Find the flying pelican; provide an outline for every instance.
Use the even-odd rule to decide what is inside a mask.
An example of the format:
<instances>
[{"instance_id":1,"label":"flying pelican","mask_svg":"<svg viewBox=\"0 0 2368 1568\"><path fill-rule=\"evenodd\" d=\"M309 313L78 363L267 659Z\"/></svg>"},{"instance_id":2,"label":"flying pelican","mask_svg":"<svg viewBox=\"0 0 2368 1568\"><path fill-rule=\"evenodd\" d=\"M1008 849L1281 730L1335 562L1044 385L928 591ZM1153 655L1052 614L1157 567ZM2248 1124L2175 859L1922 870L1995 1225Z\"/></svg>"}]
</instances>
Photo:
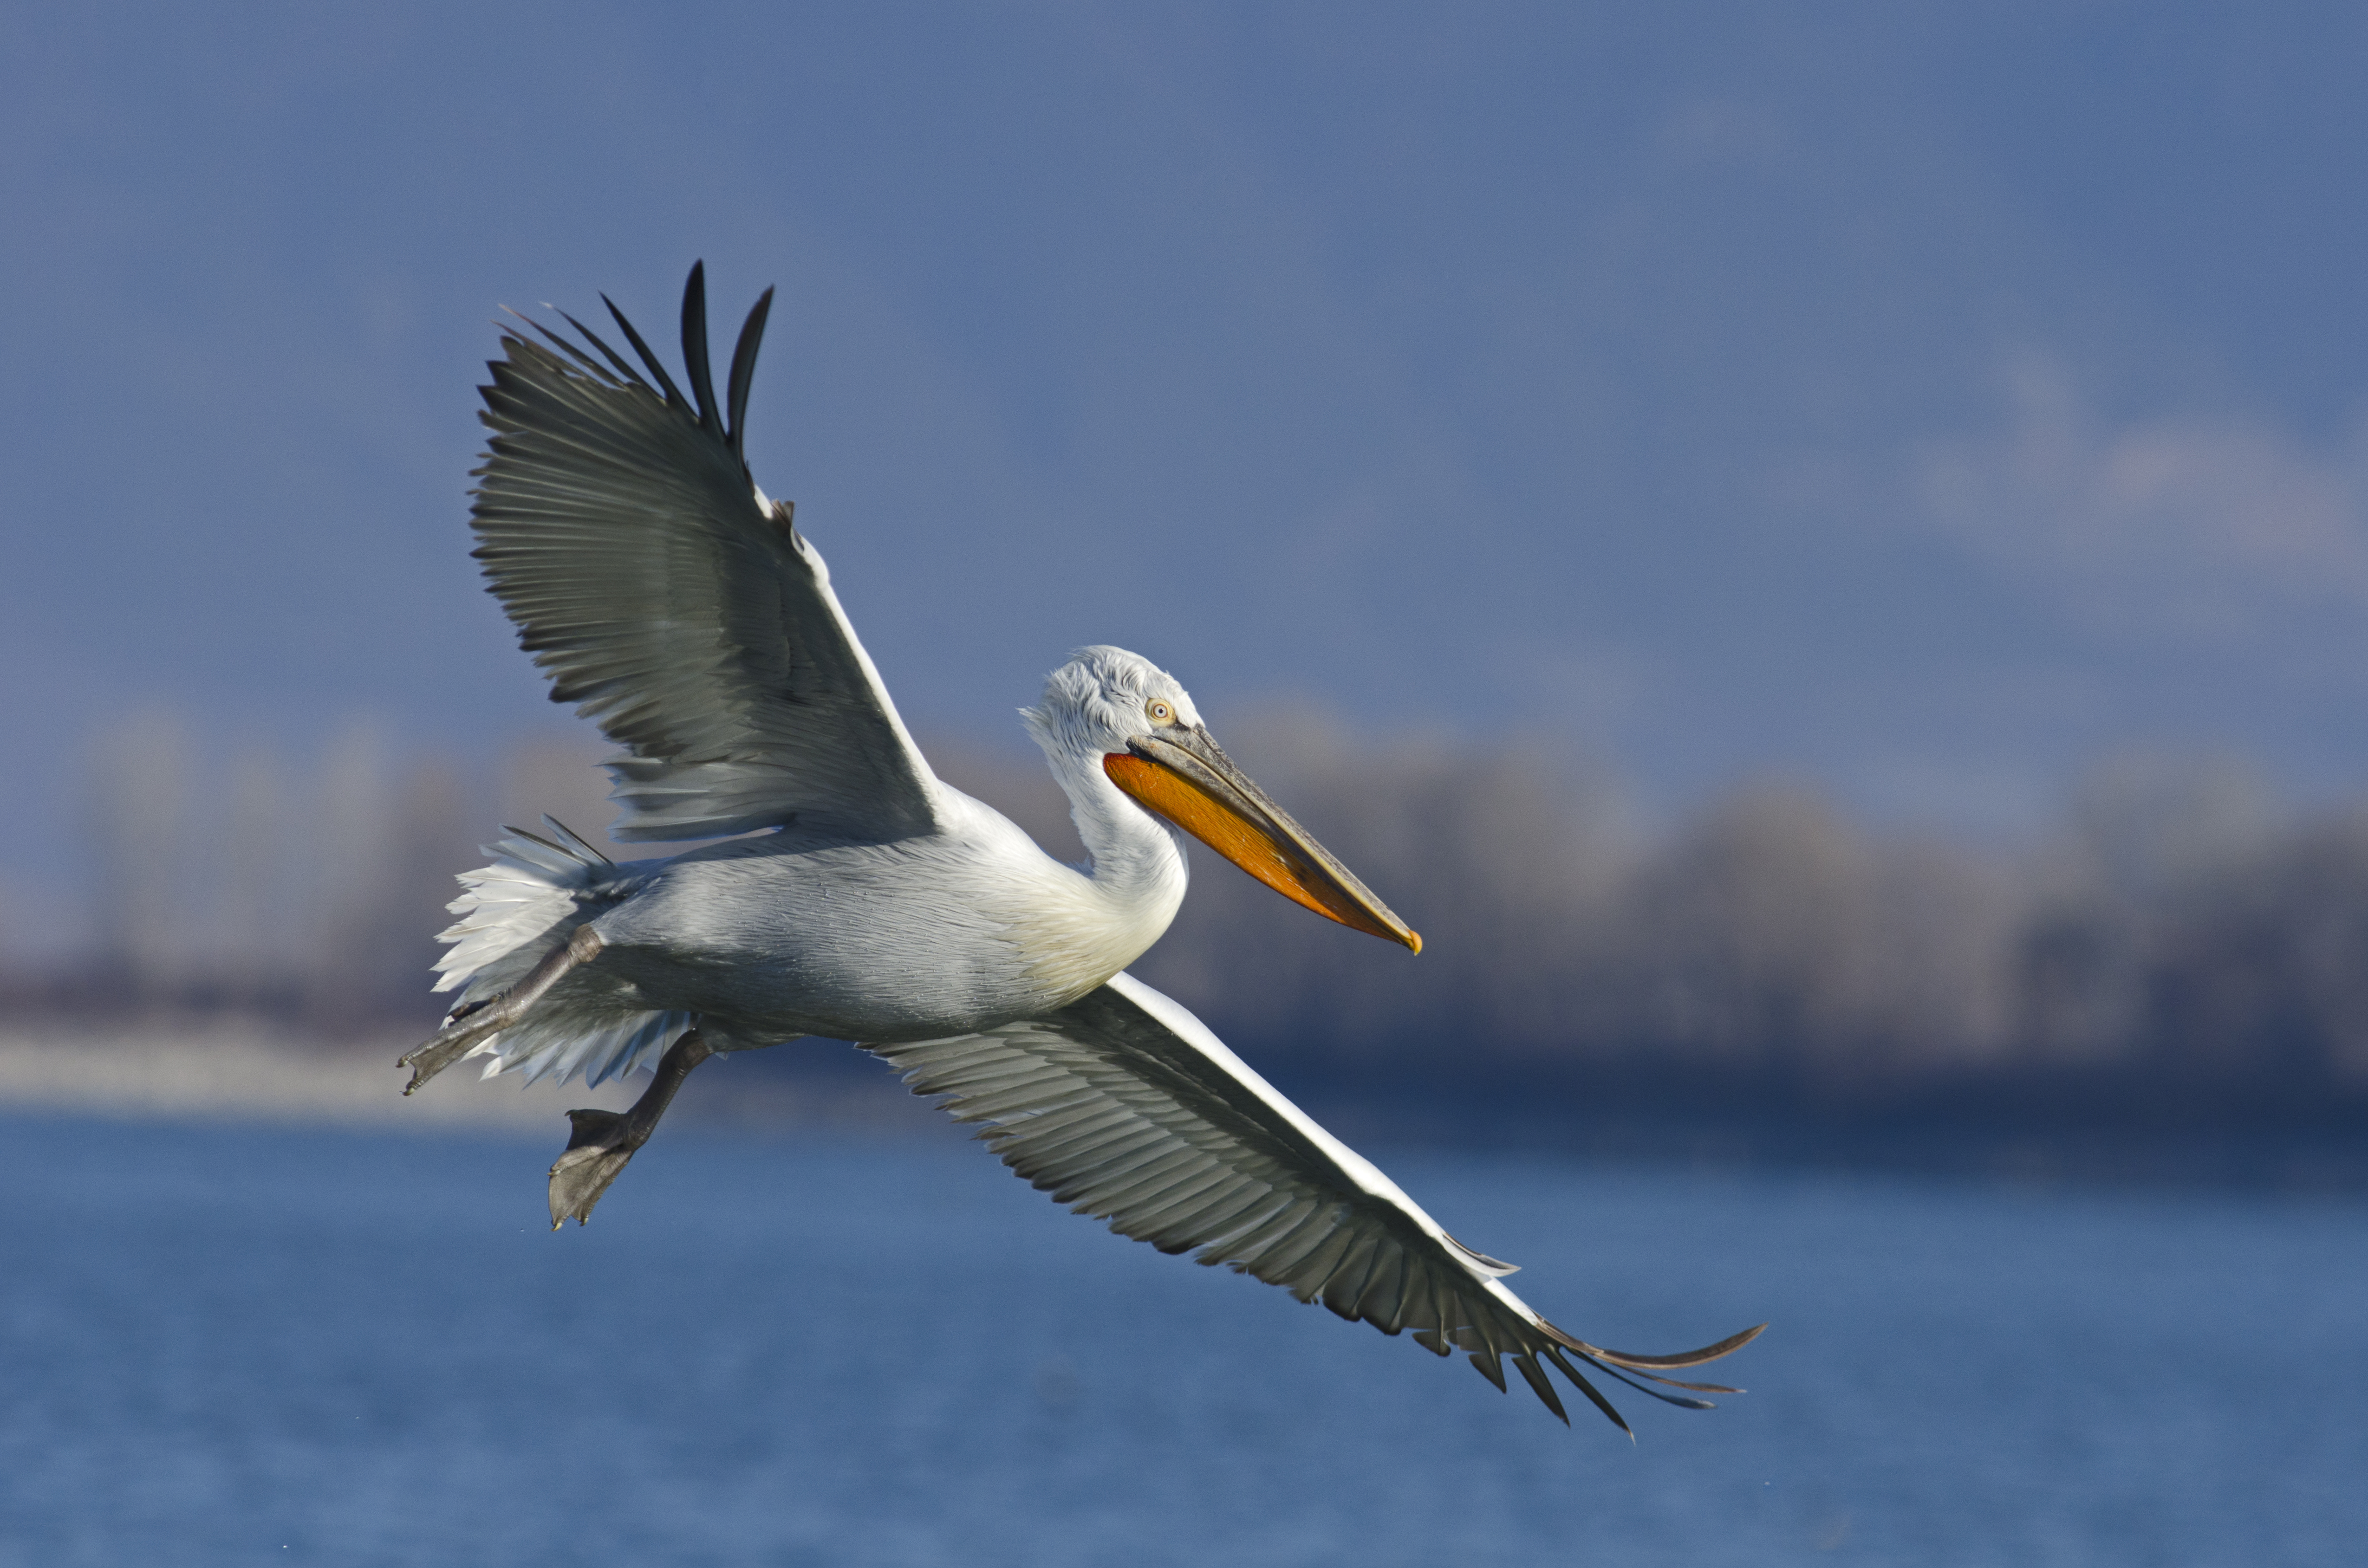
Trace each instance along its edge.
<instances>
[{"instance_id":1,"label":"flying pelican","mask_svg":"<svg viewBox=\"0 0 2368 1568\"><path fill-rule=\"evenodd\" d=\"M1461 1349L1501 1392L1508 1358L1548 1409L1569 1420L1543 1366L1553 1365L1623 1432L1629 1426L1577 1363L1680 1406L1709 1402L1649 1387L1737 1392L1666 1376L1739 1349L1759 1328L1678 1356L1631 1355L1584 1343L1537 1314L1500 1282L1515 1268L1458 1243L1386 1176L1280 1095L1185 1008L1123 971L1167 927L1187 889L1186 833L1315 913L1419 952L1421 938L1221 751L1182 685L1143 657L1111 646L1083 648L1053 674L1023 722L1069 799L1088 861L1058 863L1006 818L934 777L835 597L822 555L752 480L742 453L745 414L772 290L748 313L719 402L711 378L702 267L693 266L681 306L687 396L614 302L604 300L638 367L564 312L580 342L529 320L504 329L481 417L492 432L472 505L477 560L552 690L622 749L609 763L621 841L717 840L668 859L617 864L548 817L544 835L507 828L490 866L463 874L437 989L461 992L440 1031L403 1057L412 1093L457 1059L485 1057L484 1075L601 1079L651 1065L653 1082L629 1111L578 1110L548 1186L552 1222L585 1221L691 1071L712 1055L818 1037L857 1040L980 1134L1016 1174L1121 1234L1246 1273L1444 1356Z\"/></svg>"}]
</instances>

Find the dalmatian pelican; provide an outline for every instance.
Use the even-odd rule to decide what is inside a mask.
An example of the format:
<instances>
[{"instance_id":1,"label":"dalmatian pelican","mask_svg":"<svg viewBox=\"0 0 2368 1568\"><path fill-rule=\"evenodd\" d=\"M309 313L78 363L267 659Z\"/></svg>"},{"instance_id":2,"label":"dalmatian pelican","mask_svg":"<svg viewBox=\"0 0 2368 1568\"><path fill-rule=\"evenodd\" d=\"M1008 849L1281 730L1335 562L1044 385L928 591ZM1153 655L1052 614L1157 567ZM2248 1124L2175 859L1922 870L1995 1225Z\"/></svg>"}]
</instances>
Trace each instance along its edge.
<instances>
[{"instance_id":1,"label":"dalmatian pelican","mask_svg":"<svg viewBox=\"0 0 2368 1568\"><path fill-rule=\"evenodd\" d=\"M597 721L611 743L618 841L708 841L671 858L616 863L547 817L542 834L507 829L487 867L462 874L438 988L460 993L440 1031L404 1056L411 1093L461 1057L484 1058L484 1075L601 1079L649 1066L652 1083L628 1112L579 1110L548 1183L552 1223L586 1220L689 1074L711 1056L815 1037L858 1041L979 1134L1016 1174L1121 1234L1243 1272L1443 1356L1461 1350L1501 1391L1506 1360L1566 1424L1550 1365L1624 1431L1628 1426L1581 1366L1681 1406L1732 1389L1668 1376L1739 1349L1758 1327L1681 1355L1634 1355L1587 1344L1539 1315L1501 1282L1514 1267L1460 1244L1383 1174L1277 1092L1185 1008L1124 971L1167 929L1187 890L1187 834L1315 914L1420 952L1421 937L1227 757L1182 685L1146 659L1113 646L1085 647L1054 671L1024 722L1068 799L1089 860L1064 865L1002 816L932 774L835 596L822 555L746 467L743 422L772 291L746 318L719 400L709 364L703 267L691 268L680 313L687 395L622 312L603 298L634 361L563 312L574 337L522 317L504 330L481 418L492 432L472 504L477 560L557 700Z\"/></svg>"}]
</instances>

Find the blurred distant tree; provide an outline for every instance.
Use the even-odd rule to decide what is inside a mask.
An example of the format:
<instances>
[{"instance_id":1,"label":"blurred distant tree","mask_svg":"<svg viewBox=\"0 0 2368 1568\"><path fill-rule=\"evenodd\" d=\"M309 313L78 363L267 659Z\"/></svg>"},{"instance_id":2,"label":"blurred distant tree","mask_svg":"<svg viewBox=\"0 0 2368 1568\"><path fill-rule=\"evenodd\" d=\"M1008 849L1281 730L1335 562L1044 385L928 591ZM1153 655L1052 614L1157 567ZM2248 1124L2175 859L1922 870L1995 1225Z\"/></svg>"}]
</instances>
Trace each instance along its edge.
<instances>
[{"instance_id":1,"label":"blurred distant tree","mask_svg":"<svg viewBox=\"0 0 2368 1568\"><path fill-rule=\"evenodd\" d=\"M190 802L197 768L188 730L175 715L146 710L102 732L88 758L90 787L85 793L84 831L93 858L92 894L97 950L95 956L102 982L130 1001L165 993L188 979L205 890L189 887L191 838L201 829Z\"/></svg>"},{"instance_id":2,"label":"blurred distant tree","mask_svg":"<svg viewBox=\"0 0 2368 1568\"><path fill-rule=\"evenodd\" d=\"M96 951L74 992L89 1006L280 1012L340 1024L383 1020L393 1011L419 1012L452 872L470 864L477 806L450 764L398 760L382 736L364 725L339 733L309 775L290 772L270 752L248 748L218 770L209 767L182 725L166 714L138 714L105 733L90 756L84 830L90 857Z\"/></svg>"},{"instance_id":3,"label":"blurred distant tree","mask_svg":"<svg viewBox=\"0 0 2368 1568\"><path fill-rule=\"evenodd\" d=\"M2176 1085L2271 1099L2316 1096L2331 1088L2368 1088L2368 815L2355 812L2311 825L2188 888L2162 912L2148 963L2141 1041L2146 1070Z\"/></svg>"}]
</instances>

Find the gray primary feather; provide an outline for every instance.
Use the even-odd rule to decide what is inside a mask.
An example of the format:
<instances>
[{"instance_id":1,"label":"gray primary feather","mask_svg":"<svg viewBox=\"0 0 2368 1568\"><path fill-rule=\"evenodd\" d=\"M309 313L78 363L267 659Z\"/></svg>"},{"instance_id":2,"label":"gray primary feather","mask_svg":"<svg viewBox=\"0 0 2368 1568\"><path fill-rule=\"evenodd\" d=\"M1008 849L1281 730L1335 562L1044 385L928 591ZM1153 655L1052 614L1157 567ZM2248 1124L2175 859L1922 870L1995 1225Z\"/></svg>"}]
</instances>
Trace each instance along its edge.
<instances>
[{"instance_id":1,"label":"gray primary feather","mask_svg":"<svg viewBox=\"0 0 2368 1568\"><path fill-rule=\"evenodd\" d=\"M587 332L615 371L567 346L568 354L507 332L481 417L494 433L472 510L484 572L536 663L551 674L552 700L574 703L626 752L609 764L624 813L612 836L636 842L718 836L790 822L879 842L928 832L938 824L934 779L838 607L822 557L795 531L788 506L767 503L749 480L703 374L693 377L706 417L671 389L657 392ZM745 331L732 378L734 411L743 405L757 344Z\"/></svg>"}]
</instances>

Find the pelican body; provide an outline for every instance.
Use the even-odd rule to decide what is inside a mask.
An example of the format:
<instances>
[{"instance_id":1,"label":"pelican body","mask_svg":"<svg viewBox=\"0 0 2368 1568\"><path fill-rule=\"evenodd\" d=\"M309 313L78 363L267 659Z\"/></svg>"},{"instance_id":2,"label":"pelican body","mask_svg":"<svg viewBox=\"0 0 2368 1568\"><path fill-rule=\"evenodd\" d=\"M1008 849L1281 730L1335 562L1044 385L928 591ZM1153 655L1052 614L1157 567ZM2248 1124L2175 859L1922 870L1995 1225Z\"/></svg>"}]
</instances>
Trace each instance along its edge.
<instances>
[{"instance_id":1,"label":"pelican body","mask_svg":"<svg viewBox=\"0 0 2368 1568\"><path fill-rule=\"evenodd\" d=\"M552 1221L586 1220L690 1072L711 1056L815 1036L857 1040L968 1123L1031 1183L1123 1234L1247 1273L1445 1355L1461 1348L1501 1390L1507 1358L1554 1413L1567 1419L1543 1366L1554 1365L1623 1430L1627 1426L1575 1361L1683 1406L1706 1403L1645 1385L1732 1392L1663 1375L1736 1350L1758 1329L1674 1357L1634 1356L1585 1344L1542 1319L1499 1282L1513 1268L1456 1242L1384 1176L1277 1093L1185 1009L1123 971L1165 932L1186 894L1189 835L1314 913L1419 952L1421 938L1229 759L1178 681L1141 655L1102 645L1074 653L1021 717L1069 800L1087 861L1060 863L1000 814L936 778L907 732L788 505L757 489L742 457L742 428L772 291L749 312L720 402L710 371L702 268L693 267L681 311L687 396L622 312L608 307L635 361L568 316L575 339L529 322L505 333L481 417L493 432L472 512L488 582L553 687L621 748L610 761L621 841L710 840L672 858L616 864L549 817L541 835L508 828L489 866L463 874L438 987L461 993L441 1030L404 1057L412 1092L462 1057L484 1058L484 1075L600 1079L647 1066L653 1082L630 1112L580 1111L549 1183Z\"/></svg>"},{"instance_id":2,"label":"pelican body","mask_svg":"<svg viewBox=\"0 0 2368 1568\"><path fill-rule=\"evenodd\" d=\"M1026 714L1068 797L1091 858L1081 868L1054 860L998 812L933 778L919 780L930 829L883 842L796 820L762 837L727 840L661 863L629 865L608 893L619 901L589 922L602 941L602 963L576 971L552 993L552 1004L696 1012L716 1049L747 1049L807 1035L894 1043L971 1032L1058 1009L1099 987L1166 931L1187 891L1188 862L1179 830L1136 806L1103 765L1105 756L1169 749L1230 774L1240 795L1256 790L1208 736L1181 685L1143 658L1113 647L1083 649L1049 680L1043 704ZM1360 905L1377 926L1406 928L1345 874L1325 891ZM1259 813L1277 828L1288 820L1271 806Z\"/></svg>"}]
</instances>

